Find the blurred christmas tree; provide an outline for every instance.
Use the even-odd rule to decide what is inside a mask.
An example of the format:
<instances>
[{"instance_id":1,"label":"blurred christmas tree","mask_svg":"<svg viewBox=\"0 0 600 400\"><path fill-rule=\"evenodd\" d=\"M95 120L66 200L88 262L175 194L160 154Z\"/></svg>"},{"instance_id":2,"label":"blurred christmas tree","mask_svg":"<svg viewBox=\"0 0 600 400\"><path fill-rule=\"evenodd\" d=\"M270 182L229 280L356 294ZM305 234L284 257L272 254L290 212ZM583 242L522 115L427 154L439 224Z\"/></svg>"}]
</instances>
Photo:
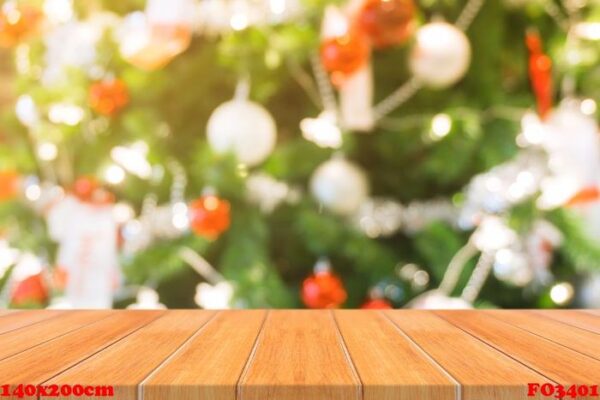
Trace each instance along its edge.
<instances>
[{"instance_id":1,"label":"blurred christmas tree","mask_svg":"<svg viewBox=\"0 0 600 400\"><path fill-rule=\"evenodd\" d=\"M0 14L1 97L0 148L0 305L19 307L110 307L199 307L428 307L511 307L600 306L600 142L595 99L600 98L600 3L594 0L370 0L326 1L304 0L10 0L2 2Z\"/></svg>"}]
</instances>

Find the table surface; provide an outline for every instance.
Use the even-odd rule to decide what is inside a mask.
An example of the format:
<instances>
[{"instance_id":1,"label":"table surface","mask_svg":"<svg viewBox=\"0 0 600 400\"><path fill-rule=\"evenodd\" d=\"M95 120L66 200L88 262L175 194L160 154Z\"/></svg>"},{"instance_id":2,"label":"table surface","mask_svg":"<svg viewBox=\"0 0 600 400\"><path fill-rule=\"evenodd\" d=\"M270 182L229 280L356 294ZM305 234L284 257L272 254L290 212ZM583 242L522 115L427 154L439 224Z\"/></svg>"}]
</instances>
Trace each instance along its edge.
<instances>
[{"instance_id":1,"label":"table surface","mask_svg":"<svg viewBox=\"0 0 600 400\"><path fill-rule=\"evenodd\" d=\"M21 384L114 386L115 399L185 400L190 399L230 400L347 400L351 399L390 400L500 399L511 400L527 399L528 383L575 384L600 384L600 311L423 311L401 310L383 311L325 310L319 311L287 310L217 311L72 311L42 310L37 311L0 311L0 385L12 385L11 390Z\"/></svg>"}]
</instances>

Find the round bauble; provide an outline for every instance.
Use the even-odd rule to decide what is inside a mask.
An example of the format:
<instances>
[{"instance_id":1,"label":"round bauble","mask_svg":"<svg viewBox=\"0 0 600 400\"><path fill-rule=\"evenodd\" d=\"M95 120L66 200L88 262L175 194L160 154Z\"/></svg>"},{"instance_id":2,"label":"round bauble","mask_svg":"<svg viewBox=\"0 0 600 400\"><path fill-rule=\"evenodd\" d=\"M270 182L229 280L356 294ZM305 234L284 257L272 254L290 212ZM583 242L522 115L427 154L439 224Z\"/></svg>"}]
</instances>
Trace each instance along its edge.
<instances>
[{"instance_id":1,"label":"round bauble","mask_svg":"<svg viewBox=\"0 0 600 400\"><path fill-rule=\"evenodd\" d=\"M230 216L230 202L213 195L209 195L200 197L189 205L190 221L190 225L193 232L198 235L213 240L217 238L229 228L231 219Z\"/></svg>"},{"instance_id":2,"label":"round bauble","mask_svg":"<svg viewBox=\"0 0 600 400\"><path fill-rule=\"evenodd\" d=\"M390 302L384 299L371 299L367 301L361 306L361 309L382 310L385 309L393 309L393 307Z\"/></svg>"},{"instance_id":3,"label":"round bauble","mask_svg":"<svg viewBox=\"0 0 600 400\"><path fill-rule=\"evenodd\" d=\"M462 79L469 68L471 57L471 47L468 39L465 34L454 26L444 22L435 22L424 25L416 32L416 42L410 57L410 67L413 74L419 81L431 87L442 88L450 86Z\"/></svg>"},{"instance_id":4,"label":"round bauble","mask_svg":"<svg viewBox=\"0 0 600 400\"><path fill-rule=\"evenodd\" d=\"M208 121L207 132L208 141L212 149L219 154L233 152L240 162L249 166L254 166L264 161L272 152L276 143L276 126L274 120L267 110L259 104L245 100L233 100L220 105L213 113Z\"/></svg>"},{"instance_id":5,"label":"round bauble","mask_svg":"<svg viewBox=\"0 0 600 400\"><path fill-rule=\"evenodd\" d=\"M304 280L301 293L304 304L308 307L313 309L336 308L343 304L347 298L347 293L340 278L327 269L323 271L318 271Z\"/></svg>"},{"instance_id":6,"label":"round bauble","mask_svg":"<svg viewBox=\"0 0 600 400\"><path fill-rule=\"evenodd\" d=\"M413 0L366 0L358 15L357 21L361 29L371 40L376 47L381 48L398 45L404 43L410 36L413 32L415 21L415 14L416 10Z\"/></svg>"},{"instance_id":7,"label":"round bauble","mask_svg":"<svg viewBox=\"0 0 600 400\"><path fill-rule=\"evenodd\" d=\"M334 158L319 166L312 176L310 184L311 191L316 200L329 210L337 214L344 215L350 215L356 212L367 198L369 190L369 187L366 175L362 169L354 164L342 158Z\"/></svg>"},{"instance_id":8,"label":"round bauble","mask_svg":"<svg viewBox=\"0 0 600 400\"><path fill-rule=\"evenodd\" d=\"M367 39L364 34L354 30L343 36L327 38L322 42L320 51L321 61L326 71L332 74L332 79L335 83L339 83L345 77L352 74L357 71L366 64L369 58L369 47Z\"/></svg>"},{"instance_id":9,"label":"round bauble","mask_svg":"<svg viewBox=\"0 0 600 400\"><path fill-rule=\"evenodd\" d=\"M10 302L13 307L38 307L44 305L47 301L49 297L49 291L45 281L43 275L40 273L28 277L17 283L16 283L11 292L10 298Z\"/></svg>"},{"instance_id":10,"label":"round bauble","mask_svg":"<svg viewBox=\"0 0 600 400\"><path fill-rule=\"evenodd\" d=\"M38 31L43 18L41 11L36 8L26 5L19 5L17 1L6 1L0 8L0 47L13 47L28 39Z\"/></svg>"},{"instance_id":11,"label":"round bauble","mask_svg":"<svg viewBox=\"0 0 600 400\"><path fill-rule=\"evenodd\" d=\"M127 87L124 82L118 79L107 80L94 83L90 88L89 93L89 104L92 109L99 114L110 117L114 116L122 110L129 102L129 92Z\"/></svg>"},{"instance_id":12,"label":"round bauble","mask_svg":"<svg viewBox=\"0 0 600 400\"><path fill-rule=\"evenodd\" d=\"M14 171L10 170L0 171L0 201L4 201L12 199L18 195L21 179L18 173Z\"/></svg>"}]
</instances>

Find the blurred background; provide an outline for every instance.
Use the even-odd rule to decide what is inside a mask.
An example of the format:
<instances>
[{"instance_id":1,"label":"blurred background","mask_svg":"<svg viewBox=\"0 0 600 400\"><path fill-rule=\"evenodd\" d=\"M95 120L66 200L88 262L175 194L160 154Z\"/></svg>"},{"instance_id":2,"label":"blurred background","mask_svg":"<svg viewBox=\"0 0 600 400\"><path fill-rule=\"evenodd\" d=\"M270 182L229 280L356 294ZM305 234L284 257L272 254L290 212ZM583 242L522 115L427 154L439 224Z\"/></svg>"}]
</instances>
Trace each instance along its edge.
<instances>
[{"instance_id":1,"label":"blurred background","mask_svg":"<svg viewBox=\"0 0 600 400\"><path fill-rule=\"evenodd\" d=\"M597 103L600 99L600 1L589 0L0 0L0 308L403 308L527 308L600 307L600 141Z\"/></svg>"}]
</instances>

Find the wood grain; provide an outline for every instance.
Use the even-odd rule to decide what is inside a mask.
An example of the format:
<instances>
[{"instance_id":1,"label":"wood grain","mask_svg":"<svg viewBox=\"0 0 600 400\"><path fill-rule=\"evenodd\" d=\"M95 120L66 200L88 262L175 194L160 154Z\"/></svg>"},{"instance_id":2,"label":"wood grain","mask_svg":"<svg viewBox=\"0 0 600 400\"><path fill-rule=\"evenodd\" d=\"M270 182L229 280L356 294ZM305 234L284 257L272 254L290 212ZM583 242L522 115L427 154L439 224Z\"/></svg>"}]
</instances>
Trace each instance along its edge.
<instances>
[{"instance_id":1,"label":"wood grain","mask_svg":"<svg viewBox=\"0 0 600 400\"><path fill-rule=\"evenodd\" d=\"M267 317L253 356L240 383L239 400L357 400L361 398L360 382L347 356L331 311L296 311L271 311Z\"/></svg>"},{"instance_id":2,"label":"wood grain","mask_svg":"<svg viewBox=\"0 0 600 400\"><path fill-rule=\"evenodd\" d=\"M190 400L235 400L237 384L244 368L249 358L266 315L266 311L223 311L198 332L192 339L142 383L143 400L162 400L167 399Z\"/></svg>"},{"instance_id":3,"label":"wood grain","mask_svg":"<svg viewBox=\"0 0 600 400\"><path fill-rule=\"evenodd\" d=\"M552 380L562 384L598 384L600 380L600 362L594 359L569 349L563 346L511 325L484 313L473 311L438 311L436 313L455 325L477 337Z\"/></svg>"},{"instance_id":4,"label":"wood grain","mask_svg":"<svg viewBox=\"0 0 600 400\"><path fill-rule=\"evenodd\" d=\"M112 311L18 311L0 314L0 385L78 385L103 387L114 386L114 398L125 400L468 400L527 400L527 383L594 384L600 383L600 314L585 310L539 311L427 311L405 310L375 311L329 310L307 311Z\"/></svg>"},{"instance_id":5,"label":"wood grain","mask_svg":"<svg viewBox=\"0 0 600 400\"><path fill-rule=\"evenodd\" d=\"M527 397L527 384L532 382L539 383L550 382L547 378L484 343L439 317L427 311L410 311L402 310L385 312L389 318L443 368L462 385L462 400L508 400L523 399Z\"/></svg>"},{"instance_id":6,"label":"wood grain","mask_svg":"<svg viewBox=\"0 0 600 400\"><path fill-rule=\"evenodd\" d=\"M110 311L75 311L61 315L61 318L50 318L17 330L13 330L2 335L2 345L0 348L0 360L4 359L36 346L47 341L60 336L107 317L110 315Z\"/></svg>"},{"instance_id":7,"label":"wood grain","mask_svg":"<svg viewBox=\"0 0 600 400\"><path fill-rule=\"evenodd\" d=\"M0 322L0 334L1 334L40 322L60 315L64 313L63 311L45 310L33 310L31 311L16 311L2 316Z\"/></svg>"},{"instance_id":8,"label":"wood grain","mask_svg":"<svg viewBox=\"0 0 600 400\"><path fill-rule=\"evenodd\" d=\"M102 350L160 316L163 312L155 311L131 311L116 313L97 322L39 345L0 362L0 374L3 384L8 384L13 386L21 384L40 384Z\"/></svg>"},{"instance_id":9,"label":"wood grain","mask_svg":"<svg viewBox=\"0 0 600 400\"><path fill-rule=\"evenodd\" d=\"M412 398L426 400L436 400L455 399L458 388L457 383L428 357L425 353L410 340L401 334L395 326L379 312L348 311L335 311L335 317L351 358L363 385L364 400L392 400L406 398Z\"/></svg>"},{"instance_id":10,"label":"wood grain","mask_svg":"<svg viewBox=\"0 0 600 400\"><path fill-rule=\"evenodd\" d=\"M560 310L544 311L537 310L533 312L561 322L565 324L587 330L595 333L600 334L600 316L595 314L591 311L588 310L584 311Z\"/></svg>"},{"instance_id":11,"label":"wood grain","mask_svg":"<svg viewBox=\"0 0 600 400\"><path fill-rule=\"evenodd\" d=\"M153 321L139 330L124 338L115 344L83 361L52 379L44 383L44 385L66 385L71 384L113 386L115 398L122 400L136 400L138 392L138 385L154 370L182 345L213 316L215 312L203 311L173 311ZM58 399L74 399L77 397L61 397ZM85 397L90 400L97 397ZM57 397L47 397L53 399Z\"/></svg>"},{"instance_id":12,"label":"wood grain","mask_svg":"<svg viewBox=\"0 0 600 400\"><path fill-rule=\"evenodd\" d=\"M571 327L541 315L528 311L488 311L489 314L503 321L562 345L578 352L600 360L600 335L586 330L575 327Z\"/></svg>"}]
</instances>

